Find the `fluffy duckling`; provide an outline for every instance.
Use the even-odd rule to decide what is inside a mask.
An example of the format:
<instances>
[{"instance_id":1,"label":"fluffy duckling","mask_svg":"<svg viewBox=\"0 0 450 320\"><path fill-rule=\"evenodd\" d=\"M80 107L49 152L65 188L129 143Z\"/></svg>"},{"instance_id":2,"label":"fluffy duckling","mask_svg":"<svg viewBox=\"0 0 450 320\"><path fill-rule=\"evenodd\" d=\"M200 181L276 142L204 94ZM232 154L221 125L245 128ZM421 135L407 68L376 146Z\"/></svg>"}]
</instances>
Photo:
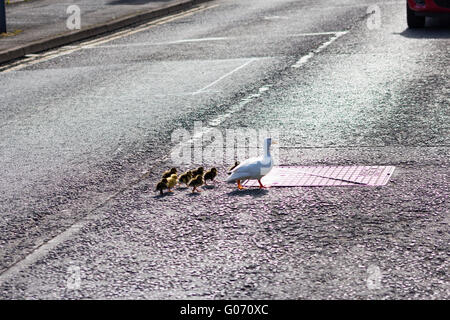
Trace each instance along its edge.
<instances>
[{"instance_id":1,"label":"fluffy duckling","mask_svg":"<svg viewBox=\"0 0 450 320\"><path fill-rule=\"evenodd\" d=\"M186 185L187 186L189 182L192 178L192 174L191 171L187 171L181 175L180 176L178 179L178 180L180 184L182 183Z\"/></svg>"},{"instance_id":2,"label":"fluffy duckling","mask_svg":"<svg viewBox=\"0 0 450 320\"><path fill-rule=\"evenodd\" d=\"M195 191L200 192L202 191L198 190L197 191L197 187L199 187L204 184L204 180L202 175L197 175L197 176L189 181L188 185L189 187L193 187L193 192L192 190L193 194Z\"/></svg>"},{"instance_id":3,"label":"fluffy duckling","mask_svg":"<svg viewBox=\"0 0 450 320\"><path fill-rule=\"evenodd\" d=\"M155 191L160 191L161 196L162 194L164 189L168 189L168 180L165 178L163 178L157 185Z\"/></svg>"},{"instance_id":4,"label":"fluffy duckling","mask_svg":"<svg viewBox=\"0 0 450 320\"><path fill-rule=\"evenodd\" d=\"M204 167L198 167L197 169L193 170L191 170L192 176L192 177L196 177L198 175L203 175L204 173Z\"/></svg>"},{"instance_id":5,"label":"fluffy duckling","mask_svg":"<svg viewBox=\"0 0 450 320\"><path fill-rule=\"evenodd\" d=\"M234 165L230 168L228 170L227 174L230 175L232 170L237 167L240 163L239 161L235 161Z\"/></svg>"},{"instance_id":6,"label":"fluffy duckling","mask_svg":"<svg viewBox=\"0 0 450 320\"><path fill-rule=\"evenodd\" d=\"M174 192L170 189L172 188L176 185L178 181L177 176L176 174L173 174L168 178L167 179L168 184L167 182L168 190L170 192Z\"/></svg>"},{"instance_id":7,"label":"fluffy duckling","mask_svg":"<svg viewBox=\"0 0 450 320\"><path fill-rule=\"evenodd\" d=\"M171 175L176 174L177 174L177 169L175 168L171 168L171 169L164 172L162 176L162 178L169 178Z\"/></svg>"},{"instance_id":8,"label":"fluffy duckling","mask_svg":"<svg viewBox=\"0 0 450 320\"><path fill-rule=\"evenodd\" d=\"M217 169L213 167L204 174L204 179L205 185L207 185L206 181L209 180L211 180L213 182L215 177L217 176Z\"/></svg>"}]
</instances>

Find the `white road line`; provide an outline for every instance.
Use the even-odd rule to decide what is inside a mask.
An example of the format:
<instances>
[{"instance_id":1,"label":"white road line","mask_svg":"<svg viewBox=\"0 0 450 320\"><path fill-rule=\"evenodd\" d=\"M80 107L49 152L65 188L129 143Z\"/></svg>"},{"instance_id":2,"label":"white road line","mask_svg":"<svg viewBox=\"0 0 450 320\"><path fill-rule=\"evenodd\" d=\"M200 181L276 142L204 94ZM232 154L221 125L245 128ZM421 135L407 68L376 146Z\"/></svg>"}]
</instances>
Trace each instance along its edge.
<instances>
[{"instance_id":1,"label":"white road line","mask_svg":"<svg viewBox=\"0 0 450 320\"><path fill-rule=\"evenodd\" d=\"M36 249L30 254L10 267L4 272L0 276L0 286L21 271L30 266L49 253L53 249L61 243L67 240L71 237L76 233L88 223L94 220L99 217L96 215L92 215L84 218L78 222L74 224L65 231L61 233L47 242L43 244Z\"/></svg>"},{"instance_id":2,"label":"white road line","mask_svg":"<svg viewBox=\"0 0 450 320\"><path fill-rule=\"evenodd\" d=\"M332 43L339 38L349 32L347 31L338 31L340 32L336 32L332 38L326 42L322 44L317 48L306 55L301 57L293 66L292 64L292 68L299 68L309 61L314 55L322 51Z\"/></svg>"},{"instance_id":3,"label":"white road line","mask_svg":"<svg viewBox=\"0 0 450 320\"><path fill-rule=\"evenodd\" d=\"M119 48L151 46L160 46L167 45L188 43L201 42L215 41L238 40L242 40L254 38L259 38L258 34L257 36L249 35L250 36L232 37L218 37L198 38L177 40L164 42L147 42L133 43L121 44L103 45L99 45L95 44L91 46L92 45L85 45L80 49L98 49L115 48ZM277 38L302 37L315 36L334 35L340 32L338 31L330 31L328 32L299 33L293 34L289 34L277 36ZM69 46L65 46L68 48Z\"/></svg>"},{"instance_id":4,"label":"white road line","mask_svg":"<svg viewBox=\"0 0 450 320\"><path fill-rule=\"evenodd\" d=\"M209 121L208 124L209 127L206 127L192 136L192 138L188 140L180 143L184 146L189 146L197 140L202 139L203 135L207 135L213 128L218 126L237 112L241 110L248 104L257 98L261 96L261 94L269 90L271 85L267 85L258 89L258 93L254 94L250 94L250 95L244 98L237 104L233 106L225 113L220 115L214 119Z\"/></svg>"},{"instance_id":5,"label":"white road line","mask_svg":"<svg viewBox=\"0 0 450 320\"><path fill-rule=\"evenodd\" d=\"M128 188L140 182L148 176L156 165L154 163L147 171L143 172L140 178L108 197L104 202L93 209L85 216L61 233L35 249L23 259L18 261L7 268L7 270L0 274L0 286L25 269L31 266L39 260L47 255L50 251L54 249L60 244L68 240L90 223L106 216L102 213L93 213L105 203L114 198ZM160 164L169 160L169 156L166 156L160 160Z\"/></svg>"},{"instance_id":6,"label":"white road line","mask_svg":"<svg viewBox=\"0 0 450 320\"><path fill-rule=\"evenodd\" d=\"M163 24L177 19L181 17L185 17L193 14L197 12L213 8L220 5L213 5L211 6L201 6L197 8L192 9L182 13L159 19L155 21L152 21L137 28L132 30L127 30L120 32L117 34L107 38L103 40L94 40L89 43L89 42L85 45L83 47L101 44L127 36L153 28L155 26Z\"/></svg>"},{"instance_id":7,"label":"white road line","mask_svg":"<svg viewBox=\"0 0 450 320\"><path fill-rule=\"evenodd\" d=\"M211 7L192 9L196 11L188 11L184 13L156 20L148 23L136 29L117 32L109 36L84 42L79 45L67 45L57 49L41 54L30 54L26 55L26 59L12 64L12 66L0 72L7 72L19 70L32 65L72 53L84 49L96 49L128 47L179 44L195 42L220 41L236 39L234 40L240 40L257 37L258 36L228 37L215 37L203 38L185 39L166 42L154 43L136 43L109 45L100 45L139 32L147 30L153 27L194 13L203 10L212 8L218 6L209 6ZM338 35L342 33L342 31L330 31L326 32L318 32L308 33L288 34L282 37L302 37L313 36L334 35ZM306 57L303 57L304 60L310 60ZM337 39L331 39L332 42Z\"/></svg>"},{"instance_id":8,"label":"white road line","mask_svg":"<svg viewBox=\"0 0 450 320\"><path fill-rule=\"evenodd\" d=\"M236 72L245 67L254 61L258 60L256 58L252 58L252 59L248 61L242 65L238 67L226 74L216 80L215 81L193 93L192 95L196 95L203 92L204 91L212 86L216 84L222 80Z\"/></svg>"},{"instance_id":9,"label":"white road line","mask_svg":"<svg viewBox=\"0 0 450 320\"><path fill-rule=\"evenodd\" d=\"M3 70L0 67L0 73L4 73L19 70L38 63L50 60L54 58L69 54L82 49L91 47L100 44L108 42L131 35L140 32L145 31L156 26L181 18L189 16L198 12L213 8L220 5L213 5L211 6L203 5L187 11L158 19L132 29L114 32L112 35L102 37L101 39L96 39L88 41L85 41L81 44L77 46L69 45L61 47L57 49L46 52L47 53L36 55L39 59L28 61L20 61L9 64L13 67L6 66Z\"/></svg>"},{"instance_id":10,"label":"white road line","mask_svg":"<svg viewBox=\"0 0 450 320\"><path fill-rule=\"evenodd\" d=\"M326 6L308 7L303 10L308 11L314 11L333 10L339 9L358 8L366 8L370 6L370 3L361 3L363 4L349 5L328 6ZM390 2L383 2L380 5L384 6L389 5L395 5L399 6L403 5L403 1L392 1Z\"/></svg>"},{"instance_id":11,"label":"white road line","mask_svg":"<svg viewBox=\"0 0 450 320\"><path fill-rule=\"evenodd\" d=\"M307 33L303 33L289 34L285 36L287 37L294 37L313 36L330 35L335 35L338 33L343 32L341 31L329 31L325 32L319 32Z\"/></svg>"},{"instance_id":12,"label":"white road line","mask_svg":"<svg viewBox=\"0 0 450 320\"><path fill-rule=\"evenodd\" d=\"M196 42L219 41L230 39L231 38L223 37L217 37L213 38L209 38L187 39L179 40L164 42L157 42L153 43L149 42L135 43L120 44L110 45L101 45L87 46L83 46L83 49L95 49L114 48L118 48L125 47L123 48L132 47L155 46L159 46L175 44L190 43Z\"/></svg>"},{"instance_id":13,"label":"white road line","mask_svg":"<svg viewBox=\"0 0 450 320\"><path fill-rule=\"evenodd\" d=\"M204 128L196 134L190 139L181 143L185 146L193 144L195 140L202 139L203 135L207 135L213 128L218 126L233 115L235 113L241 110L248 104L257 98L258 98L265 92L269 91L271 86L267 85L258 88L258 93L254 93L249 95L233 106L226 112L218 116L214 119L208 122L208 127ZM340 37L349 31L339 31L337 32L320 32L313 35L334 35L331 39L323 43L318 47L314 50L306 55L300 58L298 62L291 67L298 68L304 64L312 58L315 54L320 52ZM212 86L223 78L231 74L244 67L256 59L253 59L220 78L211 84L193 94L195 94L203 90L208 87Z\"/></svg>"},{"instance_id":14,"label":"white road line","mask_svg":"<svg viewBox=\"0 0 450 320\"><path fill-rule=\"evenodd\" d=\"M180 43L195 42L212 41L216 41L227 40L231 38L225 37L211 37L209 38L204 38L190 39L180 40L163 43L164 44L175 44Z\"/></svg>"},{"instance_id":15,"label":"white road line","mask_svg":"<svg viewBox=\"0 0 450 320\"><path fill-rule=\"evenodd\" d=\"M129 44L117 45L115 46L130 46L128 45L135 46L143 46L164 45L178 44L185 43L201 42L214 41L221 41L230 39L232 38L224 37L210 37L208 38L201 38L185 39L170 41L165 42L147 43L133 43ZM112 45L110 46L104 46L107 47L112 47L116 45Z\"/></svg>"}]
</instances>

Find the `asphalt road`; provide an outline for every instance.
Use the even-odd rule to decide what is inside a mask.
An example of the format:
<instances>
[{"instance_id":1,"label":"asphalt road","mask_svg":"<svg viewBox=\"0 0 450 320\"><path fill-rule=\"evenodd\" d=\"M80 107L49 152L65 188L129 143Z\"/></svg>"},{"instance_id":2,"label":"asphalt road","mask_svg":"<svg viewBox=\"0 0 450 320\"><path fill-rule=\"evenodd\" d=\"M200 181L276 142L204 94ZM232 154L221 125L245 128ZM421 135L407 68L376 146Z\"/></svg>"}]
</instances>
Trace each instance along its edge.
<instances>
[{"instance_id":1,"label":"asphalt road","mask_svg":"<svg viewBox=\"0 0 450 320\"><path fill-rule=\"evenodd\" d=\"M158 299L318 299L449 299L449 188L450 22L431 18L425 30L407 30L404 1L378 1L381 21L366 13L373 1L261 1L217 0L167 21L93 42L76 44L1 72L0 175L0 295L1 299L135 298ZM388 185L381 187L322 187L235 191L235 186L224 183L226 163L218 162L219 182L194 197L188 190L176 190L173 195L160 197L152 191L161 172L172 166L173 131L182 128L192 132L195 120L220 130L247 128L279 131L279 165L392 165L397 167Z\"/></svg>"},{"instance_id":2,"label":"asphalt road","mask_svg":"<svg viewBox=\"0 0 450 320\"><path fill-rule=\"evenodd\" d=\"M91 26L98 25L122 17L166 6L179 2L178 0L98 0L94 1L88 0L31 0L23 1L17 2L6 6L7 26L8 32L16 32L16 36L4 37L1 38L0 47L0 51L9 49L19 46L27 45L31 42L40 40L55 36L69 31L67 27L67 18L75 12L68 8L72 5L77 5L80 9L81 14L80 27L85 28Z\"/></svg>"}]
</instances>

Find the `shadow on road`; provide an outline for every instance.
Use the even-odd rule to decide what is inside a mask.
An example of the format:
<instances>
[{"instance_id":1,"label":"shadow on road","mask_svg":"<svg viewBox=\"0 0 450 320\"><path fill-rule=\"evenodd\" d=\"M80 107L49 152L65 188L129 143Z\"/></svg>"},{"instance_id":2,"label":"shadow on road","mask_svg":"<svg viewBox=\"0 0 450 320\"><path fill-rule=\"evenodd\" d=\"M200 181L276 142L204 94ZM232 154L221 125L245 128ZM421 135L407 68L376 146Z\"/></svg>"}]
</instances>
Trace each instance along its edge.
<instances>
[{"instance_id":1,"label":"shadow on road","mask_svg":"<svg viewBox=\"0 0 450 320\"><path fill-rule=\"evenodd\" d=\"M171 0L116 0L109 2L108 5L140 5L147 4L153 2L168 2Z\"/></svg>"},{"instance_id":2,"label":"shadow on road","mask_svg":"<svg viewBox=\"0 0 450 320\"><path fill-rule=\"evenodd\" d=\"M434 28L412 29L407 29L400 33L394 33L408 38L421 39L449 39L450 37L450 27L448 28Z\"/></svg>"},{"instance_id":3,"label":"shadow on road","mask_svg":"<svg viewBox=\"0 0 450 320\"><path fill-rule=\"evenodd\" d=\"M264 189L255 188L255 189L235 190L228 193L226 194L229 196L240 196L240 197L249 195L256 198L261 197L268 194L269 192L268 190Z\"/></svg>"},{"instance_id":4,"label":"shadow on road","mask_svg":"<svg viewBox=\"0 0 450 320\"><path fill-rule=\"evenodd\" d=\"M403 32L399 33L394 33L408 38L421 39L446 39L450 38L450 17L441 17L437 18L427 18L426 27L424 28L411 29L407 28Z\"/></svg>"},{"instance_id":5,"label":"shadow on road","mask_svg":"<svg viewBox=\"0 0 450 320\"><path fill-rule=\"evenodd\" d=\"M163 194L159 194L153 197L153 198L158 199L163 198L167 196L172 196L175 194L171 192L164 192Z\"/></svg>"}]
</instances>

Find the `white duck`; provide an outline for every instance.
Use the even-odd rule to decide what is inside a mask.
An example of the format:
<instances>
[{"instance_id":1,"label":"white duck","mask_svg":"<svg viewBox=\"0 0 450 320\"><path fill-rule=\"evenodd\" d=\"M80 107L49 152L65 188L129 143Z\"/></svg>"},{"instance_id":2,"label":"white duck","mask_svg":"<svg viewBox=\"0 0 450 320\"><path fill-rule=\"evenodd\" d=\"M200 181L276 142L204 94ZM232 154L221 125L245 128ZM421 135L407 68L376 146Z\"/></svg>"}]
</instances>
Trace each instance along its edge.
<instances>
[{"instance_id":1,"label":"white duck","mask_svg":"<svg viewBox=\"0 0 450 320\"><path fill-rule=\"evenodd\" d=\"M263 155L259 157L251 158L248 159L243 162L230 171L231 174L226 181L229 182L237 181L238 189L242 190L244 188L241 184L241 180L258 180L261 189L266 187L261 184L261 178L270 172L273 166L273 160L270 153L270 147L272 143L271 138L265 138L264 143Z\"/></svg>"}]
</instances>

